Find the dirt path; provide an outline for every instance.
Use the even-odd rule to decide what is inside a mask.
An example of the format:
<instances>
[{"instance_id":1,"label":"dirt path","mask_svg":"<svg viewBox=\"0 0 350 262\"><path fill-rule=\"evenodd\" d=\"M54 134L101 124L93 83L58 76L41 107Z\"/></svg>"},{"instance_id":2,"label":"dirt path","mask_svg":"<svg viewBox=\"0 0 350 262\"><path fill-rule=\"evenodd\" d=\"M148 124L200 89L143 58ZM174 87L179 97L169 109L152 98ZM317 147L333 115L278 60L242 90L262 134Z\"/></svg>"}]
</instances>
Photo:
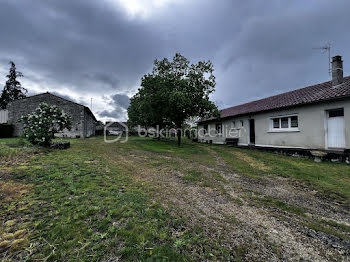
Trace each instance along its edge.
<instances>
[{"instance_id":1,"label":"dirt path","mask_svg":"<svg viewBox=\"0 0 350 262\"><path fill-rule=\"evenodd\" d=\"M217 159L214 167L186 161L180 158L176 159L178 166L175 171L167 165L157 167L139 164L150 159L163 159L167 157L156 154L141 157L138 153L127 156L119 156L118 160L126 167L133 167L136 178L143 183L146 183L157 189L154 194L154 198L162 203L173 215L185 217L190 225L201 225L208 237L232 251L232 259L238 251L246 261L277 261L281 260L294 261L300 260L307 261L349 261L350 242L321 232L317 232L305 226L310 220L328 219L346 224L350 222L350 212L345 207L331 203L327 200L318 196L317 192L311 191L302 183L289 179L266 176L259 178L253 178L231 173L230 169L214 151L210 153ZM220 186L211 187L189 182L184 179L188 169L197 169L207 176L217 173L224 179ZM256 200L265 196L273 197L290 205L294 205L305 210L305 214L299 215L271 206L262 205Z\"/></svg>"}]
</instances>

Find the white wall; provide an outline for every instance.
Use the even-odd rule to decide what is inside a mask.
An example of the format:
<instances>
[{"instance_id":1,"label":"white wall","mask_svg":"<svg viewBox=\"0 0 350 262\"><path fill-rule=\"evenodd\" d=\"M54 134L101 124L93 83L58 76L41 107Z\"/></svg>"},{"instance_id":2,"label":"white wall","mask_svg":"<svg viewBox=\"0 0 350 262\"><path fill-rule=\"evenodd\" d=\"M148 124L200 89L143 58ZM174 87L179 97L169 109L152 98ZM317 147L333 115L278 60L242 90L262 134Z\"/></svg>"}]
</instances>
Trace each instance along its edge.
<instances>
[{"instance_id":1,"label":"white wall","mask_svg":"<svg viewBox=\"0 0 350 262\"><path fill-rule=\"evenodd\" d=\"M0 110L0 124L3 124L8 122L8 111L6 110Z\"/></svg>"},{"instance_id":2,"label":"white wall","mask_svg":"<svg viewBox=\"0 0 350 262\"><path fill-rule=\"evenodd\" d=\"M199 134L199 141L206 142L210 140L214 143L224 143L227 137L233 137L227 131L232 128L232 122L236 121L236 128L241 131L238 133L239 145L245 145L249 144L249 119L255 119L255 145L261 146L284 147L314 149L327 149L327 142L326 138L327 134L326 115L327 110L340 108L344 108L345 132L346 148L350 148L350 100L341 100L308 105L282 110L278 110L238 117L229 118L221 120L223 127L223 135L214 134L214 136L204 135ZM271 132L270 127L270 118L294 114L298 115L299 128L299 132ZM215 124L221 121L213 122L209 126L215 129ZM243 120L244 126L240 127L240 120ZM197 127L202 128L203 124Z\"/></svg>"}]
</instances>

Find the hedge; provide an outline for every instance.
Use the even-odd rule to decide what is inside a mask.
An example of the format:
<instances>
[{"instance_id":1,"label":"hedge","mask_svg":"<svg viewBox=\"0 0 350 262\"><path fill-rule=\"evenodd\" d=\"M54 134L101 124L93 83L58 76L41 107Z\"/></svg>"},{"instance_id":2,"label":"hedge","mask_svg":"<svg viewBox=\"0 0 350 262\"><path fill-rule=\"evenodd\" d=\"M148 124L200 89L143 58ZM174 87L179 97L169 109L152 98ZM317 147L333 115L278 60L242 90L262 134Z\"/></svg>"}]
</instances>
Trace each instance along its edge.
<instances>
[{"instance_id":1,"label":"hedge","mask_svg":"<svg viewBox=\"0 0 350 262\"><path fill-rule=\"evenodd\" d=\"M5 124L0 124L0 138L8 138L13 137L14 127L13 125Z\"/></svg>"}]
</instances>

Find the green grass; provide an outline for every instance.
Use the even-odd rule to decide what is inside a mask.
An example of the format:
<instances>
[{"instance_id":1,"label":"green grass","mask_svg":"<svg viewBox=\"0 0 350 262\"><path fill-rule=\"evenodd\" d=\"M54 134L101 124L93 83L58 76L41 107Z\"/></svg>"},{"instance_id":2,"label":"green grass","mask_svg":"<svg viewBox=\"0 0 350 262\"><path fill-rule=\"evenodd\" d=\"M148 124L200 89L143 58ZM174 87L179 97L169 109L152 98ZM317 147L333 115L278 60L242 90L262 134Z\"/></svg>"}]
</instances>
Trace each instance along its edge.
<instances>
[{"instance_id":1,"label":"green grass","mask_svg":"<svg viewBox=\"0 0 350 262\"><path fill-rule=\"evenodd\" d=\"M138 139L134 140L127 146L121 149L119 144L111 145L104 144L102 138L92 138L88 140L70 140L72 147L67 150L45 150L44 154L32 158L29 163L16 166L11 169L13 182L35 185L31 193L19 202L2 205L0 216L9 219L26 220L25 230L30 231L29 242L34 243L33 248L34 252L30 259L44 259L48 261L66 260L95 261L108 257L121 258L127 261L145 260L186 261L191 260L190 253L193 248L205 248L208 253L200 254L202 258L214 256L223 258L228 251L203 236L199 228L193 229L187 226L182 218L172 216L158 203L154 203L147 194L150 189L132 179L132 171L119 166L113 159L113 154L118 154L122 151L135 149L140 150L139 145L143 145L142 150L162 154L176 151L176 147L163 142L159 143L159 153L157 149L157 142ZM187 228L182 237L178 239L171 234L179 228ZM185 145L179 155L190 154L191 148ZM6 140L7 144L14 144L16 140Z\"/></svg>"},{"instance_id":2,"label":"green grass","mask_svg":"<svg viewBox=\"0 0 350 262\"><path fill-rule=\"evenodd\" d=\"M320 222L329 226L331 226L343 231L344 232L350 233L350 226L348 225L342 224L335 221L327 220L323 219L321 220L320 221Z\"/></svg>"},{"instance_id":3,"label":"green grass","mask_svg":"<svg viewBox=\"0 0 350 262\"><path fill-rule=\"evenodd\" d=\"M188 171L186 176L184 176L184 179L187 181L194 182L198 182L202 180L201 177L201 172L197 170L190 170Z\"/></svg>"},{"instance_id":4,"label":"green grass","mask_svg":"<svg viewBox=\"0 0 350 262\"><path fill-rule=\"evenodd\" d=\"M341 239L348 240L349 242L350 238L348 235L341 233L337 230L333 228L326 225L322 225L321 223L313 222L307 222L309 223L305 223L305 226L316 231L321 232L322 232L328 235L332 235L337 237Z\"/></svg>"},{"instance_id":5,"label":"green grass","mask_svg":"<svg viewBox=\"0 0 350 262\"><path fill-rule=\"evenodd\" d=\"M288 204L283 201L279 200L269 196L266 196L262 198L255 198L253 199L267 206L272 206L288 212L291 213L299 215L304 216L305 211L303 209L293 205Z\"/></svg>"},{"instance_id":6,"label":"green grass","mask_svg":"<svg viewBox=\"0 0 350 262\"><path fill-rule=\"evenodd\" d=\"M26 161L22 164L16 163L6 169L13 183L24 184L32 187L28 194L18 200L0 204L0 222L16 220L13 228L0 228L0 234L10 230L26 229L27 234L23 238L27 244L20 254L13 251L19 261L30 254L30 260L96 261L111 258L133 261L175 261L202 260L227 260L234 255L237 260L247 252L246 247L236 247L230 250L220 244L220 240L208 239L200 226L188 224L184 217L171 214L160 202L153 199L153 193L159 189L135 179L135 173L144 171L155 172L160 169L182 171L184 182L217 189L224 193L224 185L228 183L221 174L212 169L218 165L218 156L229 173L237 173L255 178L265 175L289 177L305 182L320 191L346 201L350 200L350 177L349 166L344 164L324 163L315 163L310 160L300 159L262 152L195 143L185 139L182 146L178 147L175 141L156 141L146 138L130 138L129 142L124 144L105 144L101 137L86 139L71 139L72 147L67 150L54 150L32 147L25 141L18 139L0 139L0 169L4 160L12 158ZM265 197L259 200L262 204L272 206L291 213L303 216L304 210L270 197ZM321 222L308 225L321 231L332 230L332 235L347 230L346 225ZM137 157L138 166L132 166L118 157ZM173 234L180 231L180 236Z\"/></svg>"},{"instance_id":7,"label":"green grass","mask_svg":"<svg viewBox=\"0 0 350 262\"><path fill-rule=\"evenodd\" d=\"M22 213L31 216L34 227L29 228L36 233L32 236L43 245L39 253L34 255L32 259L42 259L47 258L52 261L78 258L83 261L90 260L96 260L107 255L113 257L121 257L126 260L133 260L137 259L146 260L151 257L149 253L150 247L153 253L152 259L184 260L187 256L172 247L173 241L169 232L169 228L175 228L182 223L172 218L157 204L153 204L137 183L133 182L124 171L115 166L109 166L100 155L94 154L94 145L83 141L73 141L72 149L64 151L51 151L46 155L33 159L25 173L22 169L14 171L14 179L35 185L34 191L23 204ZM34 170L33 166L42 166Z\"/></svg>"},{"instance_id":8,"label":"green grass","mask_svg":"<svg viewBox=\"0 0 350 262\"><path fill-rule=\"evenodd\" d=\"M29 141L28 143L25 139L19 138L21 139L15 138L8 138L4 139L0 139L0 158L12 158L17 155L19 154L28 153L34 149L34 148L30 146Z\"/></svg>"},{"instance_id":9,"label":"green grass","mask_svg":"<svg viewBox=\"0 0 350 262\"><path fill-rule=\"evenodd\" d=\"M235 171L241 174L257 177L263 174L293 178L307 183L314 187L315 190L319 190L327 195L336 199L350 203L350 166L344 163L332 163L328 162L316 163L309 159L298 158L254 150L221 147L223 148L216 148L218 153L222 156L225 161L230 164ZM246 161L238 158L231 152L236 152L245 154L255 161L263 164L267 169L265 170L253 167Z\"/></svg>"}]
</instances>

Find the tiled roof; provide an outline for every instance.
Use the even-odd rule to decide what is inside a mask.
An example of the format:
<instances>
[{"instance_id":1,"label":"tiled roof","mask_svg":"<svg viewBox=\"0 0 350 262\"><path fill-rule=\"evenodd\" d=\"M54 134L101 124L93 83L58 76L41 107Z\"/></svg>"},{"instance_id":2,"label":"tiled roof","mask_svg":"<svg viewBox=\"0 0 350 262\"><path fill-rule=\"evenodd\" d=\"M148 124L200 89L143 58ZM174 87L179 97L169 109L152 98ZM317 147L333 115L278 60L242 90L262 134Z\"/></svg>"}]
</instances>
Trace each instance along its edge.
<instances>
[{"instance_id":1,"label":"tiled roof","mask_svg":"<svg viewBox=\"0 0 350 262\"><path fill-rule=\"evenodd\" d=\"M126 129L126 128L128 124L127 122L106 122L106 125L108 125L108 127L118 128L122 130Z\"/></svg>"},{"instance_id":2,"label":"tiled roof","mask_svg":"<svg viewBox=\"0 0 350 262\"><path fill-rule=\"evenodd\" d=\"M221 110L221 118L229 117L259 112L301 105L340 98L350 96L350 76L344 78L343 84L336 87L332 87L332 82L330 81L284 93L277 95L258 100L232 107ZM212 118L203 119L199 122L213 120L213 116Z\"/></svg>"}]
</instances>

